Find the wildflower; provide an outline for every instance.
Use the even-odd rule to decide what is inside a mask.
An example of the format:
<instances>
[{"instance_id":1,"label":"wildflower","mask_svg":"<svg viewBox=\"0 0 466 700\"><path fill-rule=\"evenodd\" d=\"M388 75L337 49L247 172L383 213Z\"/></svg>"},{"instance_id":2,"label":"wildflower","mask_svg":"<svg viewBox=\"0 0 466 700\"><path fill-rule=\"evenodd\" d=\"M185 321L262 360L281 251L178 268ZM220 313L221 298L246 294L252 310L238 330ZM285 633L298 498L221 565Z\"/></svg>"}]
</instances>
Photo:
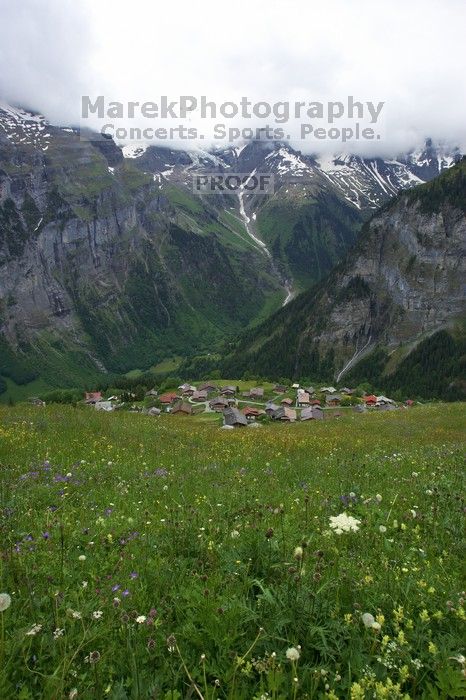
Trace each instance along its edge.
<instances>
[{"instance_id":1,"label":"wildflower","mask_svg":"<svg viewBox=\"0 0 466 700\"><path fill-rule=\"evenodd\" d=\"M78 560L81 561L85 561L86 559L86 555L82 554L78 556Z\"/></svg>"},{"instance_id":2,"label":"wildflower","mask_svg":"<svg viewBox=\"0 0 466 700\"><path fill-rule=\"evenodd\" d=\"M76 688L73 688L70 692L68 697L69 699L70 700L76 700L76 699L78 696L78 692Z\"/></svg>"},{"instance_id":3,"label":"wildflower","mask_svg":"<svg viewBox=\"0 0 466 700\"><path fill-rule=\"evenodd\" d=\"M400 681L403 683L408 679L409 675L409 669L407 665L403 665L400 669Z\"/></svg>"},{"instance_id":4,"label":"wildflower","mask_svg":"<svg viewBox=\"0 0 466 700\"><path fill-rule=\"evenodd\" d=\"M379 623L375 621L371 624L371 628L375 631L377 632L380 631L381 627L380 623Z\"/></svg>"},{"instance_id":5,"label":"wildflower","mask_svg":"<svg viewBox=\"0 0 466 700\"><path fill-rule=\"evenodd\" d=\"M341 534L344 532L358 531L360 523L360 521L353 517L349 516L345 513L342 513L337 516L330 516L330 526L336 534Z\"/></svg>"},{"instance_id":6,"label":"wildflower","mask_svg":"<svg viewBox=\"0 0 466 700\"><path fill-rule=\"evenodd\" d=\"M298 661L299 657L300 657L300 653L298 649L294 647L291 647L287 649L286 654L286 658L291 661L294 662Z\"/></svg>"},{"instance_id":7,"label":"wildflower","mask_svg":"<svg viewBox=\"0 0 466 700\"><path fill-rule=\"evenodd\" d=\"M234 530L230 533L230 537L234 539L238 537L239 537L240 534L238 530Z\"/></svg>"},{"instance_id":8,"label":"wildflower","mask_svg":"<svg viewBox=\"0 0 466 700\"><path fill-rule=\"evenodd\" d=\"M93 664L97 663L100 659L100 652L96 651L92 651L89 655L85 657L85 662L88 663Z\"/></svg>"},{"instance_id":9,"label":"wildflower","mask_svg":"<svg viewBox=\"0 0 466 700\"><path fill-rule=\"evenodd\" d=\"M172 633L167 639L167 645L169 653L173 653L175 651L176 647L176 639L175 637Z\"/></svg>"},{"instance_id":10,"label":"wildflower","mask_svg":"<svg viewBox=\"0 0 466 700\"><path fill-rule=\"evenodd\" d=\"M9 594L5 593L1 593L0 596L0 612L2 612L9 608L11 604L11 598Z\"/></svg>"},{"instance_id":11,"label":"wildflower","mask_svg":"<svg viewBox=\"0 0 466 700\"><path fill-rule=\"evenodd\" d=\"M65 631L64 628L56 628L53 633L53 636L55 640L59 638L63 635Z\"/></svg>"},{"instance_id":12,"label":"wildflower","mask_svg":"<svg viewBox=\"0 0 466 700\"><path fill-rule=\"evenodd\" d=\"M458 662L460 665L465 666L466 662L466 658L461 654L458 654L456 655L448 658L451 660L454 660Z\"/></svg>"},{"instance_id":13,"label":"wildflower","mask_svg":"<svg viewBox=\"0 0 466 700\"><path fill-rule=\"evenodd\" d=\"M297 546L294 551L294 558L299 560L302 559L303 555L303 549L301 546Z\"/></svg>"},{"instance_id":14,"label":"wildflower","mask_svg":"<svg viewBox=\"0 0 466 700\"><path fill-rule=\"evenodd\" d=\"M133 571L133 572L130 573L130 578L134 580L134 579L138 578L138 573Z\"/></svg>"},{"instance_id":15,"label":"wildflower","mask_svg":"<svg viewBox=\"0 0 466 700\"><path fill-rule=\"evenodd\" d=\"M28 632L26 632L26 636L34 636L40 632L42 628L42 624L34 624Z\"/></svg>"},{"instance_id":16,"label":"wildflower","mask_svg":"<svg viewBox=\"0 0 466 700\"><path fill-rule=\"evenodd\" d=\"M363 613L361 617L363 623L365 627L370 628L374 624L375 620L372 614L368 613Z\"/></svg>"},{"instance_id":17,"label":"wildflower","mask_svg":"<svg viewBox=\"0 0 466 700\"><path fill-rule=\"evenodd\" d=\"M430 618L429 619L429 614L427 610L425 609L423 609L419 615L420 618L422 622L428 622Z\"/></svg>"},{"instance_id":18,"label":"wildflower","mask_svg":"<svg viewBox=\"0 0 466 700\"><path fill-rule=\"evenodd\" d=\"M101 618L103 614L104 613L100 610L97 610L92 613L92 617L97 620Z\"/></svg>"},{"instance_id":19,"label":"wildflower","mask_svg":"<svg viewBox=\"0 0 466 700\"><path fill-rule=\"evenodd\" d=\"M376 494L375 498L378 503L381 503L382 499L382 496L380 494Z\"/></svg>"},{"instance_id":20,"label":"wildflower","mask_svg":"<svg viewBox=\"0 0 466 700\"><path fill-rule=\"evenodd\" d=\"M384 534L385 532L386 534L387 529L384 525L380 525L379 528L380 533Z\"/></svg>"},{"instance_id":21,"label":"wildflower","mask_svg":"<svg viewBox=\"0 0 466 700\"><path fill-rule=\"evenodd\" d=\"M88 584L88 582L86 581L82 581L82 586L83 588L87 588Z\"/></svg>"},{"instance_id":22,"label":"wildflower","mask_svg":"<svg viewBox=\"0 0 466 700\"><path fill-rule=\"evenodd\" d=\"M359 683L355 682L351 685L350 696L351 700L364 700L365 696L365 691Z\"/></svg>"},{"instance_id":23,"label":"wildflower","mask_svg":"<svg viewBox=\"0 0 466 700\"><path fill-rule=\"evenodd\" d=\"M429 653L433 654L434 655L436 654L438 650L436 646L433 642L429 642L428 649Z\"/></svg>"},{"instance_id":24,"label":"wildflower","mask_svg":"<svg viewBox=\"0 0 466 700\"><path fill-rule=\"evenodd\" d=\"M136 623L141 624L143 624L146 620L147 619L146 616L142 615L141 615L137 617L136 618Z\"/></svg>"},{"instance_id":25,"label":"wildflower","mask_svg":"<svg viewBox=\"0 0 466 700\"><path fill-rule=\"evenodd\" d=\"M71 613L73 618L76 619L82 619L82 614L78 611L72 611Z\"/></svg>"}]
</instances>

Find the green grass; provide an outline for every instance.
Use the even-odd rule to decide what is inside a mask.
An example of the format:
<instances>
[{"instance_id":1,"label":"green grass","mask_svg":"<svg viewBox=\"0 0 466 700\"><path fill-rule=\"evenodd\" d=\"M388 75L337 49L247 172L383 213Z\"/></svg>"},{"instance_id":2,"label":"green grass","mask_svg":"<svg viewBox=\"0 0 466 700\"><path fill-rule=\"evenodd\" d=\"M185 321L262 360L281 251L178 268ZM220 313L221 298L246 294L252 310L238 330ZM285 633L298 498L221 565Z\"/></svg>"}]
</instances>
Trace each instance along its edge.
<instances>
[{"instance_id":1,"label":"green grass","mask_svg":"<svg viewBox=\"0 0 466 700\"><path fill-rule=\"evenodd\" d=\"M8 404L10 400L17 401L24 401L28 398L37 396L45 392L50 391L53 387L43 379L41 378L36 379L31 382L21 385L6 377L4 380L6 384L6 391L0 395L0 404Z\"/></svg>"},{"instance_id":2,"label":"green grass","mask_svg":"<svg viewBox=\"0 0 466 700\"><path fill-rule=\"evenodd\" d=\"M163 360L153 367L152 370L155 374L161 374L173 372L177 370L180 365L182 361L182 357L176 356L171 358L167 358Z\"/></svg>"},{"instance_id":3,"label":"green grass","mask_svg":"<svg viewBox=\"0 0 466 700\"><path fill-rule=\"evenodd\" d=\"M439 404L403 411L346 416L337 421L288 425L265 425L257 430L220 431L217 419L180 419L167 415L156 418L124 412L104 415L89 408L16 406L0 407L1 523L0 591L10 594L12 604L0 614L0 698L76 698L99 700L209 698L236 700L334 698L464 698L465 680L455 656L462 652L464 616L462 480L465 404ZM330 518L345 512L359 521L358 530L339 534L330 529ZM363 625L363 613L374 615L376 628Z\"/></svg>"}]
</instances>

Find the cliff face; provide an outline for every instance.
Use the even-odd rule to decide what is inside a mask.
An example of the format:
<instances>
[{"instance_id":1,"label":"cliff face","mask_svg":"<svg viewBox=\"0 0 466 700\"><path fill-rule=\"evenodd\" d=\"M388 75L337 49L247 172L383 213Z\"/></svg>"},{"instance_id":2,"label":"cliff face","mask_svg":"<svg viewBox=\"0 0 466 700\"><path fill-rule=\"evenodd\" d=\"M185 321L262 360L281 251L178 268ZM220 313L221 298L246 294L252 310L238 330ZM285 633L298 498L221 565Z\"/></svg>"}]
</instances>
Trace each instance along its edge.
<instances>
[{"instance_id":1,"label":"cliff face","mask_svg":"<svg viewBox=\"0 0 466 700\"><path fill-rule=\"evenodd\" d=\"M400 195L391 203L385 206L365 227L357 244L344 261L320 284L302 295L243 340L228 360L231 368L248 361L253 369L269 374L273 369L285 376L331 374L339 380L362 359L377 347L389 353L401 346L409 346L437 330L452 327L465 313L466 181L466 160L464 160L432 182Z\"/></svg>"},{"instance_id":2,"label":"cliff face","mask_svg":"<svg viewBox=\"0 0 466 700\"><path fill-rule=\"evenodd\" d=\"M463 311L465 299L463 284L465 268L466 219L462 211L446 204L439 212L423 213L419 200L410 201L408 197L401 197L397 203L376 217L370 222L351 264L328 289L326 297L329 313L324 329L314 335L314 340L321 344L330 343L344 359L364 346L382 342L390 349L401 343L409 342L446 325Z\"/></svg>"},{"instance_id":3,"label":"cliff face","mask_svg":"<svg viewBox=\"0 0 466 700\"><path fill-rule=\"evenodd\" d=\"M259 313L269 293L276 291L278 284L268 276L262 256L230 242L223 234L229 234L211 213L209 217L197 202L197 217L208 217L208 231L200 224L195 231L186 229L178 209L165 194L162 183L131 166L113 142L91 134L87 139L73 130L50 127L39 117L8 108L0 111L0 343L1 349L0 374L20 380L34 369L65 383L109 369L120 371L149 364L180 350L204 350L226 332L241 328Z\"/></svg>"}]
</instances>

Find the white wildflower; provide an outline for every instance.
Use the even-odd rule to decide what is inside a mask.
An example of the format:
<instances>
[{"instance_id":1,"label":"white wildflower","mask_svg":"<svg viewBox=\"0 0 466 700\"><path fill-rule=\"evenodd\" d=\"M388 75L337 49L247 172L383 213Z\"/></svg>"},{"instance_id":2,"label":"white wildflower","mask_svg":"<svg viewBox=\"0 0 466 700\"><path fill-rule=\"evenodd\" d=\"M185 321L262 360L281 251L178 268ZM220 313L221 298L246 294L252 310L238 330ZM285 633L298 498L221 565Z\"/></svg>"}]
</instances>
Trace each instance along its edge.
<instances>
[{"instance_id":1,"label":"white wildflower","mask_svg":"<svg viewBox=\"0 0 466 700\"><path fill-rule=\"evenodd\" d=\"M294 558L298 560L302 559L303 555L303 549L301 546L297 546L294 551Z\"/></svg>"},{"instance_id":2,"label":"white wildflower","mask_svg":"<svg viewBox=\"0 0 466 700\"><path fill-rule=\"evenodd\" d=\"M136 618L136 622L139 624L143 624L146 620L146 616L142 615L141 615Z\"/></svg>"},{"instance_id":3,"label":"white wildflower","mask_svg":"<svg viewBox=\"0 0 466 700\"><path fill-rule=\"evenodd\" d=\"M102 617L103 613L101 610L97 610L92 613L92 617L97 620L98 619L99 619Z\"/></svg>"},{"instance_id":4,"label":"white wildflower","mask_svg":"<svg viewBox=\"0 0 466 700\"><path fill-rule=\"evenodd\" d=\"M378 494L376 494L375 498L378 503L380 503L382 500L382 495Z\"/></svg>"},{"instance_id":5,"label":"white wildflower","mask_svg":"<svg viewBox=\"0 0 466 700\"><path fill-rule=\"evenodd\" d=\"M240 534L238 530L233 530L230 534L231 538L235 539L236 538L240 536Z\"/></svg>"},{"instance_id":6,"label":"white wildflower","mask_svg":"<svg viewBox=\"0 0 466 700\"><path fill-rule=\"evenodd\" d=\"M299 657L300 657L300 653L298 649L294 647L291 647L287 649L286 654L286 658L291 661L294 662L298 661Z\"/></svg>"},{"instance_id":7,"label":"white wildflower","mask_svg":"<svg viewBox=\"0 0 466 700\"><path fill-rule=\"evenodd\" d=\"M374 624L375 620L373 615L369 613L363 613L361 617L363 623L365 627L370 628Z\"/></svg>"},{"instance_id":8,"label":"white wildflower","mask_svg":"<svg viewBox=\"0 0 466 700\"><path fill-rule=\"evenodd\" d=\"M83 554L82 554L78 556L78 560L80 561L84 561L86 560L86 556Z\"/></svg>"},{"instance_id":9,"label":"white wildflower","mask_svg":"<svg viewBox=\"0 0 466 700\"><path fill-rule=\"evenodd\" d=\"M386 526L382 525L380 525L379 528L380 533L384 534L385 532L386 534L387 530Z\"/></svg>"},{"instance_id":10,"label":"white wildflower","mask_svg":"<svg viewBox=\"0 0 466 700\"><path fill-rule=\"evenodd\" d=\"M330 516L330 526L336 534L341 534L345 532L358 531L360 523L360 521L352 516L348 516L346 513L342 513L337 516Z\"/></svg>"},{"instance_id":11,"label":"white wildflower","mask_svg":"<svg viewBox=\"0 0 466 700\"><path fill-rule=\"evenodd\" d=\"M0 593L0 612L2 612L9 608L11 604L11 598L9 594L5 593Z\"/></svg>"},{"instance_id":12,"label":"white wildflower","mask_svg":"<svg viewBox=\"0 0 466 700\"><path fill-rule=\"evenodd\" d=\"M56 628L53 633L53 636L55 640L59 638L63 635L65 631L64 628Z\"/></svg>"},{"instance_id":13,"label":"white wildflower","mask_svg":"<svg viewBox=\"0 0 466 700\"><path fill-rule=\"evenodd\" d=\"M42 628L42 624L34 624L28 632L26 632L26 636L34 636L40 632Z\"/></svg>"}]
</instances>

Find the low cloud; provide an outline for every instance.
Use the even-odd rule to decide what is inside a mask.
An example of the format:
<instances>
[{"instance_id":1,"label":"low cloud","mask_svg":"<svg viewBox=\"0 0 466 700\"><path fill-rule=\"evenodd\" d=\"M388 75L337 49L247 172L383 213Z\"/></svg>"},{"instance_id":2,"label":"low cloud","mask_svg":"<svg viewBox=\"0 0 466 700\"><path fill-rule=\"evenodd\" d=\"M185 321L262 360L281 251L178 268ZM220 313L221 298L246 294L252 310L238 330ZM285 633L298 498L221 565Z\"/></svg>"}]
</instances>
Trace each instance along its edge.
<instances>
[{"instance_id":1,"label":"low cloud","mask_svg":"<svg viewBox=\"0 0 466 700\"><path fill-rule=\"evenodd\" d=\"M361 0L349 3L342 0L310 3L306 0L239 1L227 5L207 0L200 3L135 0L109 0L73 2L66 0L0 0L0 94L8 101L42 111L52 122L79 124L82 95L105 95L107 101L159 101L164 94L175 100L181 95L205 96L218 102L239 101L243 95L254 101L344 101L351 95L358 100L385 103L383 114L383 138L376 142L352 143L350 150L368 153L393 154L419 144L426 137L465 147L466 81L466 55L463 48L463 34L466 23L466 3L460 0L442 3L437 0L382 0L377 3ZM293 145L305 152L341 151L339 142L300 141L298 121L290 126ZM262 127L267 120L219 119L229 127ZM189 125L201 130L207 125L194 114ZM177 120L154 120L154 126L175 127ZM128 121L127 126L148 124L139 119ZM175 146L193 146L175 139Z\"/></svg>"}]
</instances>

